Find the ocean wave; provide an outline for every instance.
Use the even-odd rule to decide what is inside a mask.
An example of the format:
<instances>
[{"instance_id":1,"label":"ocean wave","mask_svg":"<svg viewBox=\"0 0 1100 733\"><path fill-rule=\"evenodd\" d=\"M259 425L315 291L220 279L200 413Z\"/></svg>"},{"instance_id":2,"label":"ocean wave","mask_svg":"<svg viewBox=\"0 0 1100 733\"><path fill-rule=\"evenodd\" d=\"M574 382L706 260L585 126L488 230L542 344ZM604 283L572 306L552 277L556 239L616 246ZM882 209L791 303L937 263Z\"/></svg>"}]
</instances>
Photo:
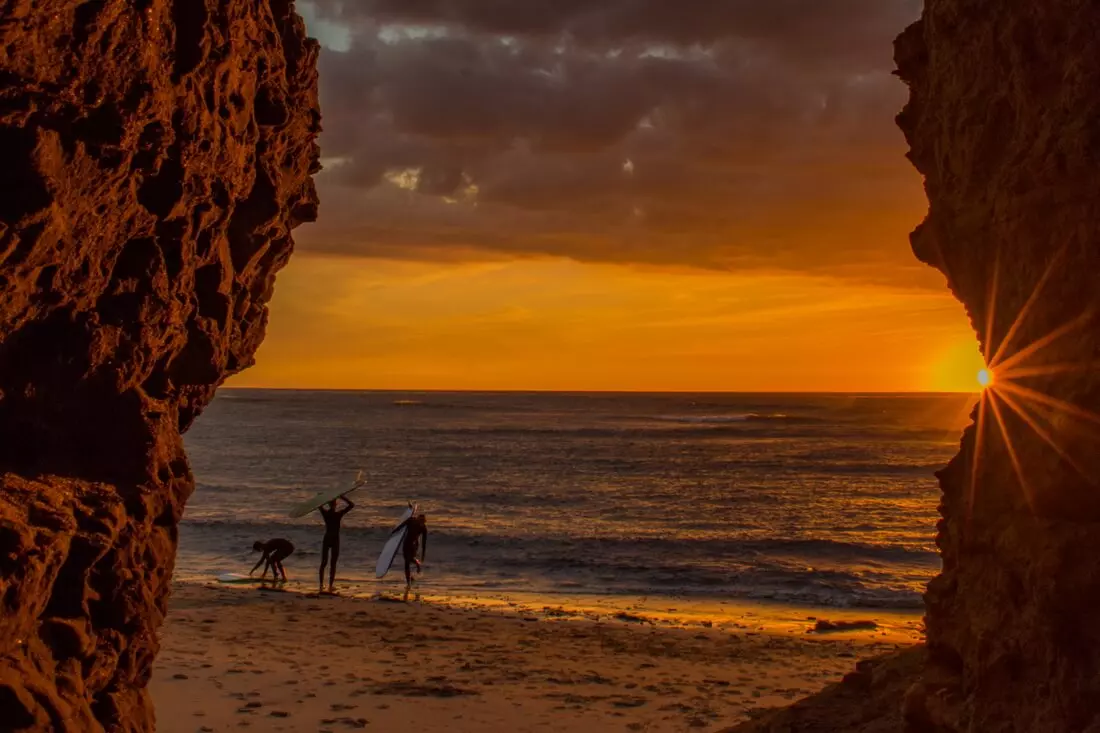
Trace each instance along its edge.
<instances>
[{"instance_id":1,"label":"ocean wave","mask_svg":"<svg viewBox=\"0 0 1100 733\"><path fill-rule=\"evenodd\" d=\"M679 423L693 425L720 425L734 423L769 422L799 424L820 424L828 422L821 418L780 413L762 413L751 412L747 413L716 415L659 415L652 418L654 421Z\"/></svg>"},{"instance_id":2,"label":"ocean wave","mask_svg":"<svg viewBox=\"0 0 1100 733\"><path fill-rule=\"evenodd\" d=\"M624 571L643 571L666 564L674 567L699 566L810 568L823 573L871 568L900 572L902 568L937 569L940 560L937 551L924 547L813 538L710 539L639 537L506 536L452 527L432 527L432 543L464 562L484 562L536 566L541 569L613 566ZM185 517L181 525L189 544L208 551L234 546L249 537L283 536L309 543L323 534L319 523L304 524L281 520L245 520L199 519ZM385 518L374 527L344 526L345 544L371 547L388 535L393 518Z\"/></svg>"},{"instance_id":3,"label":"ocean wave","mask_svg":"<svg viewBox=\"0 0 1100 733\"><path fill-rule=\"evenodd\" d=\"M556 425L521 426L500 425L490 426L443 425L427 428L423 431L432 437L456 436L505 437L525 438L545 436L559 438L597 438L663 440L682 440L694 437L708 439L728 437L746 440L780 437L789 439L800 438L818 439L843 437L831 426L808 419L795 418L788 420L750 420L703 423L676 423L651 419L618 425L597 426L560 424Z\"/></svg>"},{"instance_id":4,"label":"ocean wave","mask_svg":"<svg viewBox=\"0 0 1100 733\"><path fill-rule=\"evenodd\" d=\"M936 571L937 554L919 549L817 539L700 540L674 541L664 539L500 537L444 528L431 533L432 576L444 585L457 576L490 587L499 582L514 587L587 588L606 595L698 596L755 599L828 606L917 608L924 584ZM227 562L251 563L251 542L262 537L284 536L296 544L294 575L300 575L315 565L322 530L319 525L184 519L179 562L182 572L205 566L224 568ZM344 572L356 573L371 566L389 528L345 527L341 557Z\"/></svg>"},{"instance_id":5,"label":"ocean wave","mask_svg":"<svg viewBox=\"0 0 1100 733\"><path fill-rule=\"evenodd\" d=\"M453 402L434 400L429 401L421 399L404 398L392 400L388 405L392 407L405 408L414 408L420 410L444 410L476 412L478 408Z\"/></svg>"},{"instance_id":6,"label":"ocean wave","mask_svg":"<svg viewBox=\"0 0 1100 733\"><path fill-rule=\"evenodd\" d=\"M940 463L930 464L905 464L882 462L854 463L833 463L821 462L805 470L809 470L815 473L850 475L922 475L931 478L935 472L941 470L945 464Z\"/></svg>"},{"instance_id":7,"label":"ocean wave","mask_svg":"<svg viewBox=\"0 0 1100 733\"><path fill-rule=\"evenodd\" d=\"M939 554L929 549L892 544L864 543L839 540L810 538L802 539L791 539L771 538L746 542L742 545L745 549L767 555L787 554L809 559L834 559L851 561L864 560L903 562L916 562L932 564L939 562Z\"/></svg>"},{"instance_id":8,"label":"ocean wave","mask_svg":"<svg viewBox=\"0 0 1100 733\"><path fill-rule=\"evenodd\" d=\"M826 587L805 587L784 589L764 588L747 588L738 596L747 599L801 605L856 609L875 609L917 610L924 607L922 592L917 590L876 588L864 588L840 590Z\"/></svg>"},{"instance_id":9,"label":"ocean wave","mask_svg":"<svg viewBox=\"0 0 1100 733\"><path fill-rule=\"evenodd\" d=\"M557 580L572 587L598 588L602 593L629 595L698 596L778 601L811 605L846 607L916 608L920 606L923 588L931 573L904 578L849 570L803 567L775 562L752 565L706 566L668 562L655 564L613 560L606 558L585 562L584 558L558 558L540 569L540 577Z\"/></svg>"}]
</instances>

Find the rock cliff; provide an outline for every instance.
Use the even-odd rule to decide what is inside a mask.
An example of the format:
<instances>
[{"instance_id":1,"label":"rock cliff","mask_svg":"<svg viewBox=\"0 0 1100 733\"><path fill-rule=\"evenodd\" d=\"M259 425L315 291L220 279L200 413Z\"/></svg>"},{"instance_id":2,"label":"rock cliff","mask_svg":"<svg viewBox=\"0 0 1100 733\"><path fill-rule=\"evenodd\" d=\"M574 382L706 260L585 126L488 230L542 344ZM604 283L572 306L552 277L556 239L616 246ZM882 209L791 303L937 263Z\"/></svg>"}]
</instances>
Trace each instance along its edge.
<instances>
[{"instance_id":1,"label":"rock cliff","mask_svg":"<svg viewBox=\"0 0 1100 733\"><path fill-rule=\"evenodd\" d=\"M194 485L180 438L226 377L250 365L264 332L275 275L291 255L293 227L316 218L317 203L311 177L318 167L317 44L308 38L291 0L0 0L0 719L4 730L150 730L154 716L145 689L157 649L156 631L164 615L181 511Z\"/></svg>"},{"instance_id":2,"label":"rock cliff","mask_svg":"<svg viewBox=\"0 0 1100 733\"><path fill-rule=\"evenodd\" d=\"M1100 542L1100 358L1100 123L1100 5L1092 0L926 0L922 19L899 36L895 49L899 75L910 86L910 100L897 119L911 146L909 158L924 178L930 212L911 237L915 255L944 274L950 289L965 305L995 378L964 435L960 452L938 476L943 493L937 540L944 568L926 592L927 661L908 683L872 686L872 705L860 698L868 680L857 676L789 709L736 729L740 731L877 731L902 728L912 731L1004 733L1097 733L1100 729L1100 565L1095 558Z\"/></svg>"},{"instance_id":3,"label":"rock cliff","mask_svg":"<svg viewBox=\"0 0 1100 733\"><path fill-rule=\"evenodd\" d=\"M1092 0L998 0L926 0L923 18L900 36L895 46L899 74L911 89L910 101L897 119L911 146L910 159L924 177L930 213L911 238L916 256L941 271L969 314L996 380L984 396L958 456L938 475L943 493L938 537L944 568L926 593L929 661L922 684L911 690L907 706L914 726L960 731L1100 731L1100 629L1095 622L1100 593L1100 566L1094 558L1100 543L1100 464L1096 448L1100 425L1100 373L1096 371L1100 332L1100 221L1100 5Z\"/></svg>"}]
</instances>

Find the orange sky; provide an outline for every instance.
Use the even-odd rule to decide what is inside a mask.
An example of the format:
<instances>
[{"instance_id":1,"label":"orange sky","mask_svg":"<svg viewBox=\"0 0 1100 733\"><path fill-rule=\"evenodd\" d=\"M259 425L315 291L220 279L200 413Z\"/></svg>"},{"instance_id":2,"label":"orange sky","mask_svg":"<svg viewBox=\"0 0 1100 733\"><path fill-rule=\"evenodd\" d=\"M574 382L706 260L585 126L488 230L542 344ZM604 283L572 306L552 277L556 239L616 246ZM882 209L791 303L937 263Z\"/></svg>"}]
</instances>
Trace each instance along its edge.
<instances>
[{"instance_id":1,"label":"orange sky","mask_svg":"<svg viewBox=\"0 0 1100 733\"><path fill-rule=\"evenodd\" d=\"M580 264L564 260L536 260L467 264L427 264L304 255L297 257L279 279L268 338L258 354L258 365L231 381L230 385L294 388L745 391L970 391L982 362L961 308L947 293L873 286L795 275L741 275Z\"/></svg>"},{"instance_id":2,"label":"orange sky","mask_svg":"<svg viewBox=\"0 0 1100 733\"><path fill-rule=\"evenodd\" d=\"M324 388L592 390L853 391L974 390L981 362L970 326L938 274L915 261L906 239L926 210L920 179L904 159L905 144L892 119L905 101L905 88L892 76L891 39L919 14L919 0L819 0L797 13L781 11L781 3L708 3L687 14L680 3L615 0L498 4L487 14L482 0L308 0L298 4L322 44L320 71L323 118L320 221L296 231L297 253L277 282L269 334L254 368L230 382L236 386Z\"/></svg>"}]
</instances>

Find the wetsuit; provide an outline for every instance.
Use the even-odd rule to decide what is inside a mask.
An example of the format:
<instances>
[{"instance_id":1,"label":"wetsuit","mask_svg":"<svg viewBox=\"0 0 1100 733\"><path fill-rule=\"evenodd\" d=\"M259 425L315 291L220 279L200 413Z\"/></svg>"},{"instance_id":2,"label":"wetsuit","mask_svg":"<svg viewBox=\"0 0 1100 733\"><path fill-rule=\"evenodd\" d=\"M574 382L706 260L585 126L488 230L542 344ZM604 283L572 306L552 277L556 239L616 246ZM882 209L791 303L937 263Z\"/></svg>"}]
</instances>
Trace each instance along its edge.
<instances>
[{"instance_id":1,"label":"wetsuit","mask_svg":"<svg viewBox=\"0 0 1100 733\"><path fill-rule=\"evenodd\" d=\"M406 578L407 584L411 584L411 564L416 563L418 574L420 571L421 563L426 557L427 533L426 518L423 514L415 517L411 517L399 526L398 531L402 526L407 529L403 543L403 552ZM421 559L417 561L416 556L418 550L421 550ZM421 545L421 538L424 543Z\"/></svg>"},{"instance_id":2,"label":"wetsuit","mask_svg":"<svg viewBox=\"0 0 1100 733\"><path fill-rule=\"evenodd\" d=\"M273 578L278 578L280 572L284 581L288 578L282 562L293 553L295 548L289 540L277 538L264 543L257 542L254 546L254 550L262 552L261 558L251 570L250 574L262 564L265 565L260 579L266 576L268 569L272 569Z\"/></svg>"},{"instance_id":3,"label":"wetsuit","mask_svg":"<svg viewBox=\"0 0 1100 733\"><path fill-rule=\"evenodd\" d=\"M319 572L319 585L323 591L324 585L324 573L326 565L331 561L329 580L329 591L333 590L335 576L340 547L340 529L342 519L355 505L345 497L341 497L347 506L340 510L335 510L335 500L326 507L321 507L320 512L325 524L325 532L322 543L322 559Z\"/></svg>"}]
</instances>

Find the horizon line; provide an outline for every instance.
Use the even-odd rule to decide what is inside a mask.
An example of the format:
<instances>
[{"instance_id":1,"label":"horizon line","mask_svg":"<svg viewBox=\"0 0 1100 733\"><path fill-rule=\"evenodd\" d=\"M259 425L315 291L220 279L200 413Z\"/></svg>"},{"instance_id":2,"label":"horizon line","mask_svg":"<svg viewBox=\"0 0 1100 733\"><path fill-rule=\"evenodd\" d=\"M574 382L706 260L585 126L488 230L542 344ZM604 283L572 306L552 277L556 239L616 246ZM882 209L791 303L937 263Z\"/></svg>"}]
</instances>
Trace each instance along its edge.
<instances>
[{"instance_id":1,"label":"horizon line","mask_svg":"<svg viewBox=\"0 0 1100 733\"><path fill-rule=\"evenodd\" d=\"M797 395L882 396L941 396L968 395L977 396L981 390L895 390L891 391L875 390L752 390L745 391L731 390L610 390L588 389L456 389L434 388L364 388L231 386L223 385L217 390L250 391L318 392L349 393L455 393L478 394L552 394L665 395Z\"/></svg>"}]
</instances>

